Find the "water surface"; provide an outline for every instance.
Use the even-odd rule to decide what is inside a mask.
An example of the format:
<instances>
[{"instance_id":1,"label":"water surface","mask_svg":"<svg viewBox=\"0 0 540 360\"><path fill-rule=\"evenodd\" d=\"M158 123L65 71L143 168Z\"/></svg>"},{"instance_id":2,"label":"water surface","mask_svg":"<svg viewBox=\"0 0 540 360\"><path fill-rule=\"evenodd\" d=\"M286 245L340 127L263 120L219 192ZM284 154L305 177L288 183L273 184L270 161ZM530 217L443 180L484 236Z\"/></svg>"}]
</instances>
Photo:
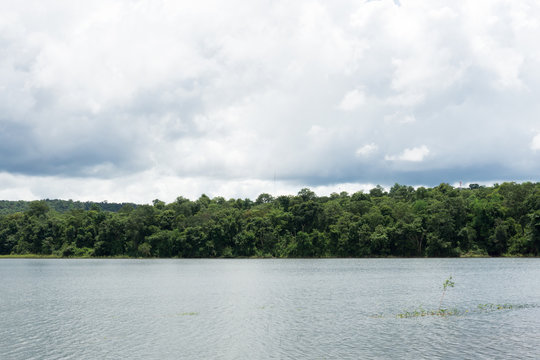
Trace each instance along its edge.
<instances>
[{"instance_id":1,"label":"water surface","mask_svg":"<svg viewBox=\"0 0 540 360\"><path fill-rule=\"evenodd\" d=\"M368 358L395 359L442 358L506 359L511 358L540 359L540 259L503 259L334 259L292 260L288 259L190 260L0 259L0 359L11 359L349 359ZM460 316L439 317L435 316L401 319L396 314L420 308L437 310L444 280L452 275L456 285L445 296L444 306L460 310ZM512 310L478 311L477 306L484 303L516 305Z\"/></svg>"}]
</instances>

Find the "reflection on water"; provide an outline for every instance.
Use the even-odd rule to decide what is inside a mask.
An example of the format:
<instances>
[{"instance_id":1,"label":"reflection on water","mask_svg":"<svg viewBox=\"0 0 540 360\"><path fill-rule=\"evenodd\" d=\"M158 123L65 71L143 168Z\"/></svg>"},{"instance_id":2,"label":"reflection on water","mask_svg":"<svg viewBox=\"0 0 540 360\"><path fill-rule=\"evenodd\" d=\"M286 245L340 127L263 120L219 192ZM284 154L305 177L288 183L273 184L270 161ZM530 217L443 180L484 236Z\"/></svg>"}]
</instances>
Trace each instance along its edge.
<instances>
[{"instance_id":1,"label":"reflection on water","mask_svg":"<svg viewBox=\"0 0 540 360\"><path fill-rule=\"evenodd\" d=\"M540 359L540 259L344 259L298 260L70 260L0 259L0 359L179 359L254 359L463 358L488 359L507 358ZM451 275L456 284L444 297L445 306L459 310L455 316L433 316L398 318L398 314L420 308L437 310L444 280ZM513 304L513 308L490 311L465 311L478 308L478 304Z\"/></svg>"}]
</instances>

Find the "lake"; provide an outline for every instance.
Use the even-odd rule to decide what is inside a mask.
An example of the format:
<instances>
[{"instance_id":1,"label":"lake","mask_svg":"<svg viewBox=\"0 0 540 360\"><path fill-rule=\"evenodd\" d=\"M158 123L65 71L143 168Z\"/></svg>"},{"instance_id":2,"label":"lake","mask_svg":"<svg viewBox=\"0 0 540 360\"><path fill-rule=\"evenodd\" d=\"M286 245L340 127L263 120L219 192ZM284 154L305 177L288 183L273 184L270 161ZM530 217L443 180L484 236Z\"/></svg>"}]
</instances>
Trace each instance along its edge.
<instances>
[{"instance_id":1,"label":"lake","mask_svg":"<svg viewBox=\"0 0 540 360\"><path fill-rule=\"evenodd\" d=\"M487 259L196 259L144 260L58 259L0 259L0 359L7 359L379 359L481 359L540 359L540 259L491 258ZM442 307L455 310L456 315L401 318L397 315L420 309L437 310L445 281L451 275L456 286L447 290Z\"/></svg>"}]
</instances>

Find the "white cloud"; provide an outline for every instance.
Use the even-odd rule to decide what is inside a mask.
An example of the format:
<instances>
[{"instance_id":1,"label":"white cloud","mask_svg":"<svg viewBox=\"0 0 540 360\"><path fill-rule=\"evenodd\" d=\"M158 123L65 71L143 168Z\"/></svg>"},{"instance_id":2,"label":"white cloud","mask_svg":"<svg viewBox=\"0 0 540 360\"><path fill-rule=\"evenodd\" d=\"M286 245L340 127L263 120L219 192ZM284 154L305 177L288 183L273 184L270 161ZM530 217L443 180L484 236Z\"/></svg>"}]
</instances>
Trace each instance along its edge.
<instances>
[{"instance_id":1,"label":"white cloud","mask_svg":"<svg viewBox=\"0 0 540 360\"><path fill-rule=\"evenodd\" d=\"M537 129L540 89L540 3L532 1L401 1L401 7L391 0L361 2L346 0L330 5L309 0L252 2L244 0L219 1L215 0L160 2L145 0L92 1L83 3L30 0L22 2L0 2L0 172L21 178L20 185L3 188L0 196L83 197L99 199L122 194L122 200L146 199L146 189L156 197L171 193L223 191L224 195L269 191L274 173L289 182L286 188L294 192L296 186L330 186L341 183L433 183L458 180L479 182L499 178L501 172L511 180L540 178L540 165L537 160L538 135L531 141L530 129ZM427 140L438 147L435 155L426 145L410 148L410 144L422 144ZM389 163L374 155L384 152ZM50 181L53 187L37 186Z\"/></svg>"},{"instance_id":2,"label":"white cloud","mask_svg":"<svg viewBox=\"0 0 540 360\"><path fill-rule=\"evenodd\" d=\"M404 124L410 124L416 122L416 117L415 119L414 115L406 115L406 116L400 119L399 122L399 123Z\"/></svg>"},{"instance_id":3,"label":"white cloud","mask_svg":"<svg viewBox=\"0 0 540 360\"><path fill-rule=\"evenodd\" d=\"M389 156L389 155L385 156L385 160L389 161L393 161L397 160L411 162L422 162L425 158L425 157L429 155L430 151L427 146L423 145L419 147L410 148L406 148L403 152L396 156L396 155Z\"/></svg>"},{"instance_id":4,"label":"white cloud","mask_svg":"<svg viewBox=\"0 0 540 360\"><path fill-rule=\"evenodd\" d=\"M384 117L384 120L389 122L393 122L401 124L411 124L416 122L416 117L412 114L407 114L405 115L398 112Z\"/></svg>"},{"instance_id":5,"label":"white cloud","mask_svg":"<svg viewBox=\"0 0 540 360\"><path fill-rule=\"evenodd\" d=\"M356 150L355 154L360 157L364 157L368 156L372 154L378 150L378 146L376 144L372 143L368 144L367 144L361 147Z\"/></svg>"},{"instance_id":6,"label":"white cloud","mask_svg":"<svg viewBox=\"0 0 540 360\"><path fill-rule=\"evenodd\" d=\"M366 98L365 94L361 91L356 89L347 93L341 101L338 108L344 111L351 111L355 110L360 107L366 103Z\"/></svg>"},{"instance_id":7,"label":"white cloud","mask_svg":"<svg viewBox=\"0 0 540 360\"><path fill-rule=\"evenodd\" d=\"M540 133L533 137L531 144L531 149L535 151L538 150L540 150Z\"/></svg>"},{"instance_id":8,"label":"white cloud","mask_svg":"<svg viewBox=\"0 0 540 360\"><path fill-rule=\"evenodd\" d=\"M306 186L304 184L281 180L240 179L228 181L222 181L209 177L190 177L180 178L173 176L159 174L154 171L147 171L133 176L128 176L111 179L90 178L84 179L70 179L52 176L37 177L0 173L0 198L8 200L36 200L48 198L52 199L57 198L59 193L63 194L62 198L83 201L135 202L141 204L150 203L156 198L170 203L180 196L195 200L203 193L211 197L221 196L227 199L232 198L249 198L254 199L263 192L269 193L274 196L295 194ZM353 183L349 182L315 186L310 187L317 195L322 196L345 191L352 193L359 191L367 192L376 185L368 183Z\"/></svg>"}]
</instances>

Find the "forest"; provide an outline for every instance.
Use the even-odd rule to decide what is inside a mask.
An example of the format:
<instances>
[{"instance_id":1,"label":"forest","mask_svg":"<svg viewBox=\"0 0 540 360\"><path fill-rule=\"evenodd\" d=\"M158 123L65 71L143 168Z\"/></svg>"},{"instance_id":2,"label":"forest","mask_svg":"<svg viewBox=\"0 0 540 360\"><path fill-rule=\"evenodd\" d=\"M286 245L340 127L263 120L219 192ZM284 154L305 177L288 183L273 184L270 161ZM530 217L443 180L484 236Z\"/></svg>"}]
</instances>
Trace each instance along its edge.
<instances>
[{"instance_id":1,"label":"forest","mask_svg":"<svg viewBox=\"0 0 540 360\"><path fill-rule=\"evenodd\" d=\"M101 202L91 202L89 201L85 202L69 200L58 200L44 199L43 202L52 210L63 213L68 211L77 209L84 210L90 210L92 206L97 205L102 210L115 212L119 210L122 206L127 205L136 206L136 204L130 203L109 203L105 201ZM21 200L17 201L0 200L0 215L26 211L30 205L30 202Z\"/></svg>"},{"instance_id":2,"label":"forest","mask_svg":"<svg viewBox=\"0 0 540 360\"><path fill-rule=\"evenodd\" d=\"M180 196L171 204L155 199L152 205L115 204L94 203L66 209L61 201L36 201L18 204L22 210L0 213L0 255L48 255L62 257L154 257L159 258L270 257L428 257L487 256L538 256L540 252L540 183L522 183L506 182L488 187L472 184L465 188L456 188L446 183L430 188L396 184L387 191L379 185L368 192L334 193L329 196L318 196L308 188L303 189L296 195L274 197L265 193L258 196L256 200L201 196L193 201Z\"/></svg>"}]
</instances>

